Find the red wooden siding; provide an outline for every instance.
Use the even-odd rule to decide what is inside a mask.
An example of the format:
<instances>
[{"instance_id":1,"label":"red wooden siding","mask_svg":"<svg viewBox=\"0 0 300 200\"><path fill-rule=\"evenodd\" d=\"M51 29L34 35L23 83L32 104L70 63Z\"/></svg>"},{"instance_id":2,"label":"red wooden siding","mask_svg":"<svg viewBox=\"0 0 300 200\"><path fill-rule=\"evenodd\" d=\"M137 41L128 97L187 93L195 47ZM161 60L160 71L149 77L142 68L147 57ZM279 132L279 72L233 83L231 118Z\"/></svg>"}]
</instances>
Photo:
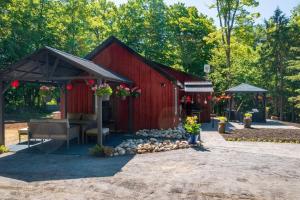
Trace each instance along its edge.
<instances>
[{"instance_id":1,"label":"red wooden siding","mask_svg":"<svg viewBox=\"0 0 300 200\"><path fill-rule=\"evenodd\" d=\"M94 99L93 101L94 96L93 92L91 90L84 81L72 81L73 89L69 91L67 91L68 95L67 96L68 100L67 109L69 113L94 113ZM64 105L64 95L61 95L61 105L63 105ZM62 106L61 108L61 112L64 113L64 107Z\"/></svg>"},{"instance_id":2,"label":"red wooden siding","mask_svg":"<svg viewBox=\"0 0 300 200\"><path fill-rule=\"evenodd\" d=\"M130 52L116 43L112 43L107 47L96 55L93 59L95 63L108 68L115 72L124 76L133 81L135 85L141 88L142 92L141 96L133 100L133 130L156 128L167 128L174 127L178 121L177 117L174 112L174 84ZM124 101L118 100L117 107L116 125L118 130L128 130L128 100Z\"/></svg>"}]
</instances>

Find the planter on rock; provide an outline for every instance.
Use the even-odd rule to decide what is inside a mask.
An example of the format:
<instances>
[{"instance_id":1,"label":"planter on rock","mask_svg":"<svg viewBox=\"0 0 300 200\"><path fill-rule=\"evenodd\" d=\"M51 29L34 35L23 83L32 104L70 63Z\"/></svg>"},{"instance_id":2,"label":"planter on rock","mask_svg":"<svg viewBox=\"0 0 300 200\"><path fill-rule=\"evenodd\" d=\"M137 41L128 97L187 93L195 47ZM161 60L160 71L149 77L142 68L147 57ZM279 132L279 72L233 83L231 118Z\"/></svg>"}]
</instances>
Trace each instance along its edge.
<instances>
[{"instance_id":1,"label":"planter on rock","mask_svg":"<svg viewBox=\"0 0 300 200\"><path fill-rule=\"evenodd\" d=\"M224 122L219 122L218 127L218 132L221 133L225 133L225 131L226 123Z\"/></svg>"},{"instance_id":2,"label":"planter on rock","mask_svg":"<svg viewBox=\"0 0 300 200\"><path fill-rule=\"evenodd\" d=\"M252 120L251 118L244 118L244 128L251 128L251 124Z\"/></svg>"}]
</instances>

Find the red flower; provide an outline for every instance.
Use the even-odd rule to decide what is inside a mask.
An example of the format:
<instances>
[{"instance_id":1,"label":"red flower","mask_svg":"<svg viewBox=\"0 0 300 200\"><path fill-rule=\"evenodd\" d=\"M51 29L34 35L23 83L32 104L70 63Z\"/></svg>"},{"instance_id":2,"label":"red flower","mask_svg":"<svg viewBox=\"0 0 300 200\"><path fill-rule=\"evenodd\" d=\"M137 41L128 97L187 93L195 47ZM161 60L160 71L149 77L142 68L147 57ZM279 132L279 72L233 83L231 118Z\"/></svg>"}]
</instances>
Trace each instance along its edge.
<instances>
[{"instance_id":1,"label":"red flower","mask_svg":"<svg viewBox=\"0 0 300 200\"><path fill-rule=\"evenodd\" d=\"M89 79L88 81L87 79L87 83L90 87L91 86L95 84L95 80L93 79Z\"/></svg>"},{"instance_id":2,"label":"red flower","mask_svg":"<svg viewBox=\"0 0 300 200\"><path fill-rule=\"evenodd\" d=\"M18 88L20 84L18 80L15 80L11 82L11 87L14 89Z\"/></svg>"},{"instance_id":3,"label":"red flower","mask_svg":"<svg viewBox=\"0 0 300 200\"><path fill-rule=\"evenodd\" d=\"M73 85L70 83L66 85L66 89L69 91L73 89Z\"/></svg>"}]
</instances>

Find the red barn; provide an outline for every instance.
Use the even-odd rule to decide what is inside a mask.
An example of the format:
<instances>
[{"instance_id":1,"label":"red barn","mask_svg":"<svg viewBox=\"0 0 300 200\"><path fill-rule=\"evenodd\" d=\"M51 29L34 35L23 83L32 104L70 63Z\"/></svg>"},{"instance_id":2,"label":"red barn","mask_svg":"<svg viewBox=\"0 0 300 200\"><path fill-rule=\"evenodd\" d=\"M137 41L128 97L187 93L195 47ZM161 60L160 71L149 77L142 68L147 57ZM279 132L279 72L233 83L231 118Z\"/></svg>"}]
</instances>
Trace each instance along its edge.
<instances>
[{"instance_id":1,"label":"red barn","mask_svg":"<svg viewBox=\"0 0 300 200\"><path fill-rule=\"evenodd\" d=\"M189 103L197 103L201 111L200 118L202 122L208 122L210 119L210 102L212 90L211 83L200 79L200 78L174 69L152 61L145 58L126 45L115 37L110 37L86 56L86 58L103 67L111 71L121 75L132 81L134 86L141 87L142 95L136 98L130 97L125 100L121 100L113 95L110 101L104 104L103 114L108 122L113 123L112 129L120 131L160 128L173 128L178 124L182 110L182 106L186 100L192 99ZM68 95L68 112L78 112L89 113L94 111L94 99L85 83L80 81Z\"/></svg>"}]
</instances>

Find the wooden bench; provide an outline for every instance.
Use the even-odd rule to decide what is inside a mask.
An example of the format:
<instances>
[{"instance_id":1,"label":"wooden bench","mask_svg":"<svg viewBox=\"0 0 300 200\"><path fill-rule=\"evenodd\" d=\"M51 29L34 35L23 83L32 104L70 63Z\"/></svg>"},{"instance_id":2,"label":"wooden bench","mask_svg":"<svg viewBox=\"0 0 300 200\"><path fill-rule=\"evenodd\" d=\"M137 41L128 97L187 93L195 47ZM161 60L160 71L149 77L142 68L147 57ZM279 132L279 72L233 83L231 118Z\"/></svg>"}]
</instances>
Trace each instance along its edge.
<instances>
[{"instance_id":1,"label":"wooden bench","mask_svg":"<svg viewBox=\"0 0 300 200\"><path fill-rule=\"evenodd\" d=\"M80 127L78 126L71 126L69 125L69 121L67 119L57 120L51 119L53 120L32 120L28 123L29 131L28 143L28 147L30 147L30 139L48 139L61 140L65 140L67 143L67 147L69 150L69 141L72 139L77 138L79 144L79 137Z\"/></svg>"}]
</instances>

